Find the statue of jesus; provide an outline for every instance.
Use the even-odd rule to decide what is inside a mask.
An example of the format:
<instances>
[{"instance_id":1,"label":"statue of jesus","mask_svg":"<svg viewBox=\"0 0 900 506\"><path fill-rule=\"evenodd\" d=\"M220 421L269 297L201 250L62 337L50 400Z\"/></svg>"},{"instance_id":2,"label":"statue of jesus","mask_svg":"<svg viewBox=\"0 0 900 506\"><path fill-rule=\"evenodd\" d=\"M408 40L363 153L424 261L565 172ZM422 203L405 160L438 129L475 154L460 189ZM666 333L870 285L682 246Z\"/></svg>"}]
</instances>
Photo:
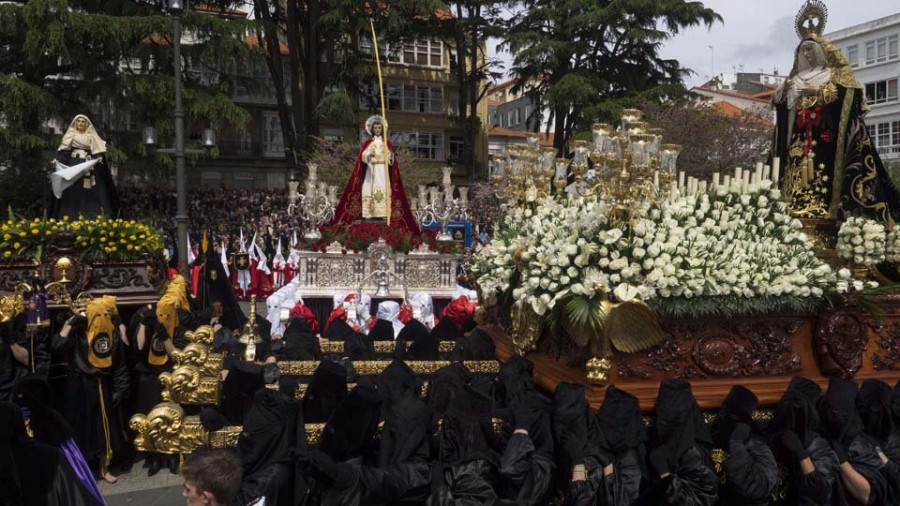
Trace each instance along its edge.
<instances>
[{"instance_id":1,"label":"statue of jesus","mask_svg":"<svg viewBox=\"0 0 900 506\"><path fill-rule=\"evenodd\" d=\"M419 233L419 227L411 211L410 204L403 186L394 146L383 136L388 124L381 116L375 115L366 120L366 131L371 137L362 144L352 172L335 211L335 216L330 225L342 227L348 227L362 220L373 221L382 220L393 228L403 228L413 233Z\"/></svg>"}]
</instances>

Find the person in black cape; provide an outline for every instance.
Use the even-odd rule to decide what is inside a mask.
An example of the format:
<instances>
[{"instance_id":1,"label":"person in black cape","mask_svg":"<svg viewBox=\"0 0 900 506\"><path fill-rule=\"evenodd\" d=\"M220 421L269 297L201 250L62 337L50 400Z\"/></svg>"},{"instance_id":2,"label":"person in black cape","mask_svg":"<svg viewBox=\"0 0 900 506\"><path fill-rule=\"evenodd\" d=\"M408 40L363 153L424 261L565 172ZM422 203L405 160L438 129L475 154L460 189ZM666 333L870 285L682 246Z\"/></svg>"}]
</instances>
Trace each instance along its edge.
<instances>
[{"instance_id":1,"label":"person in black cape","mask_svg":"<svg viewBox=\"0 0 900 506\"><path fill-rule=\"evenodd\" d=\"M348 394L347 383L347 369L339 363L329 360L324 360L319 363L310 380L303 398L302 404L304 413L304 418L307 423L322 423L326 422Z\"/></svg>"},{"instance_id":2,"label":"person in black cape","mask_svg":"<svg viewBox=\"0 0 900 506\"><path fill-rule=\"evenodd\" d=\"M477 389L464 382L464 378L471 378L470 373L459 363L441 369L433 378L430 392L441 396L436 399L429 399L437 412L442 414L442 422L438 437L438 450L436 467L433 471L433 490L428 504L435 505L466 504L493 504L497 497L493 484L493 478L498 462L497 449L499 445L491 424L492 399Z\"/></svg>"},{"instance_id":3,"label":"person in black cape","mask_svg":"<svg viewBox=\"0 0 900 506\"><path fill-rule=\"evenodd\" d=\"M900 464L900 381L898 381L892 391L889 401L889 412L892 417L894 429L888 439L888 443L883 448L889 459L896 463Z\"/></svg>"},{"instance_id":4,"label":"person in black cape","mask_svg":"<svg viewBox=\"0 0 900 506\"><path fill-rule=\"evenodd\" d=\"M660 479L638 498L637 504L653 504L646 499L654 496L659 504L693 506L710 506L717 500L719 480L713 469L710 454L713 441L688 383L681 380L670 379L663 382L660 387L656 405L656 420L653 432L654 439L649 457L650 464Z\"/></svg>"},{"instance_id":5,"label":"person in black cape","mask_svg":"<svg viewBox=\"0 0 900 506\"><path fill-rule=\"evenodd\" d=\"M15 318L0 323L0 401L11 401L14 387L22 378L29 374L29 341L25 333L16 331Z\"/></svg>"},{"instance_id":6,"label":"person in black cape","mask_svg":"<svg viewBox=\"0 0 900 506\"><path fill-rule=\"evenodd\" d=\"M598 495L605 470L609 469L610 459L601 453L597 444L598 428L586 402L584 386L579 384L559 383L553 396L553 426L557 451L558 478L563 495L565 505L580 505L597 504L599 499Z\"/></svg>"},{"instance_id":7,"label":"person in black cape","mask_svg":"<svg viewBox=\"0 0 900 506\"><path fill-rule=\"evenodd\" d=\"M507 442L500 459L499 472L503 480L503 495L513 498L517 505L536 505L543 504L547 497L555 470L553 455L553 439L551 425L550 401L535 386L533 380L533 366L531 362L515 354L501 367L499 376L503 387L503 395L508 411L507 420L513 428L513 433Z\"/></svg>"},{"instance_id":8,"label":"person in black cape","mask_svg":"<svg viewBox=\"0 0 900 506\"><path fill-rule=\"evenodd\" d=\"M369 339L373 341L395 341L393 322L379 318L370 330L368 334Z\"/></svg>"},{"instance_id":9,"label":"person in black cape","mask_svg":"<svg viewBox=\"0 0 900 506\"><path fill-rule=\"evenodd\" d=\"M0 400L0 504L15 506L36 506L68 504L65 497L59 497L55 494L54 485L58 475L61 455L58 449L50 445L42 444L28 437L18 405Z\"/></svg>"},{"instance_id":10,"label":"person in black cape","mask_svg":"<svg viewBox=\"0 0 900 506\"><path fill-rule=\"evenodd\" d=\"M409 321L399 333L397 339L394 356L398 358L409 360L438 360L440 342L438 338L429 332L426 326L416 319Z\"/></svg>"},{"instance_id":11,"label":"person in black cape","mask_svg":"<svg viewBox=\"0 0 900 506\"><path fill-rule=\"evenodd\" d=\"M731 390L721 405L711 432L717 447L726 451L728 456L722 465L727 480L720 490L721 501L728 504L757 506L768 505L777 480L777 465L773 454L752 415L758 405L758 399L753 392L742 386L735 385Z\"/></svg>"},{"instance_id":12,"label":"person in black cape","mask_svg":"<svg viewBox=\"0 0 900 506\"><path fill-rule=\"evenodd\" d=\"M496 358L495 351L495 345L489 335L480 329L476 328L463 337L457 339L453 354L454 359L467 361L488 360L493 360Z\"/></svg>"},{"instance_id":13,"label":"person in black cape","mask_svg":"<svg viewBox=\"0 0 900 506\"><path fill-rule=\"evenodd\" d=\"M14 403L21 409L22 417L38 445L44 445L57 450L58 458L54 452L38 447L37 454L28 451L23 454L23 458L31 458L39 460L42 466L49 466L58 461L58 469L52 483L48 487L46 482L38 488L48 493L46 500L46 505L99 506L105 504L103 497L91 472L73 439L74 434L73 430L62 414L53 407L55 399L50 386L45 380L35 376L30 376L19 383L14 390ZM25 503L37 505L45 504L37 498ZM49 468L43 471L49 473Z\"/></svg>"},{"instance_id":14,"label":"person in black cape","mask_svg":"<svg viewBox=\"0 0 900 506\"><path fill-rule=\"evenodd\" d=\"M887 456L886 448L893 450L891 438L898 432L891 414L890 405L892 390L890 386L882 381L874 379L866 379L861 385L856 401L857 409L863 424L863 429L865 433L874 439L877 444L876 450L880 459L884 464L882 471L888 486L887 495L885 499L887 504L897 504L900 500L900 464Z\"/></svg>"},{"instance_id":15,"label":"person in black cape","mask_svg":"<svg viewBox=\"0 0 900 506\"><path fill-rule=\"evenodd\" d=\"M111 319L99 300L95 300L88 304L87 317L76 315L71 317L53 338L53 351L64 355L69 368L63 399L63 413L74 429L75 440L92 470L108 482L115 482L116 478L108 471L112 457L125 445L125 437L119 414L118 405L129 395L130 381L123 347Z\"/></svg>"},{"instance_id":16,"label":"person in black cape","mask_svg":"<svg viewBox=\"0 0 900 506\"><path fill-rule=\"evenodd\" d=\"M331 341L345 341L351 337L356 332L344 319L334 319L328 326L322 336L322 337Z\"/></svg>"},{"instance_id":17,"label":"person in black cape","mask_svg":"<svg viewBox=\"0 0 900 506\"><path fill-rule=\"evenodd\" d=\"M463 337L463 336L459 328L453 319L445 316L441 318L437 325L436 324L430 333L440 341L455 341Z\"/></svg>"},{"instance_id":18,"label":"person in black cape","mask_svg":"<svg viewBox=\"0 0 900 506\"><path fill-rule=\"evenodd\" d=\"M305 455L308 446L300 404L284 394L274 390L262 389L256 395L245 419L237 447L237 452L242 464L242 478L239 496L239 504L248 504L264 496L266 506L292 506L304 504L310 488L304 468L296 459L298 455Z\"/></svg>"},{"instance_id":19,"label":"person in black cape","mask_svg":"<svg viewBox=\"0 0 900 506\"><path fill-rule=\"evenodd\" d=\"M882 471L884 465L876 450L877 442L863 431L863 424L856 409L856 400L858 391L856 382L839 378L831 378L828 389L819 402L819 413L825 429L827 438L838 458L840 479L839 495L832 504L851 505L884 504L887 493L887 484Z\"/></svg>"},{"instance_id":20,"label":"person in black cape","mask_svg":"<svg viewBox=\"0 0 900 506\"><path fill-rule=\"evenodd\" d=\"M787 476L787 494L783 501L777 501L777 504L808 506L830 504L838 480L839 466L837 458L827 440L823 437L821 423L816 405L821 394L821 388L812 380L801 377L793 377L777 407L773 418L768 427L769 442L778 463L785 469Z\"/></svg>"},{"instance_id":21,"label":"person in black cape","mask_svg":"<svg viewBox=\"0 0 900 506\"><path fill-rule=\"evenodd\" d=\"M292 318L289 322L282 337L284 345L283 351L280 358L283 360L298 361L314 361L322 359L322 355L318 339L313 332L309 324L302 318Z\"/></svg>"},{"instance_id":22,"label":"person in black cape","mask_svg":"<svg viewBox=\"0 0 900 506\"><path fill-rule=\"evenodd\" d=\"M640 411L638 399L633 395L618 388L614 385L609 385L606 390L604 400L599 409L596 417L599 434L596 442L602 462L610 462L604 469L599 493L601 505L631 504L639 495L642 483L646 480L647 471L645 463L647 434Z\"/></svg>"}]
</instances>

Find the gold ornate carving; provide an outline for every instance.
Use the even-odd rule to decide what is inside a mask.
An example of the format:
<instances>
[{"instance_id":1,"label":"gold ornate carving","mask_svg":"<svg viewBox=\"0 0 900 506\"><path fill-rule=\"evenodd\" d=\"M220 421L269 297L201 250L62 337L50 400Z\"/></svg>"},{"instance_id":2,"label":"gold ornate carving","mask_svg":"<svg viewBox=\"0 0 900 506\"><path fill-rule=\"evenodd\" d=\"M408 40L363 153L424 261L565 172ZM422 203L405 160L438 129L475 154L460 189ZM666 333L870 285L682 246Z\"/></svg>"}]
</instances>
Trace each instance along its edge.
<instances>
[{"instance_id":1,"label":"gold ornate carving","mask_svg":"<svg viewBox=\"0 0 900 506\"><path fill-rule=\"evenodd\" d=\"M229 448L236 447L240 435L242 431L242 426L228 426L215 432L214 431L209 433L208 438L209 446L216 449Z\"/></svg>"},{"instance_id":2,"label":"gold ornate carving","mask_svg":"<svg viewBox=\"0 0 900 506\"><path fill-rule=\"evenodd\" d=\"M517 304L512 307L512 336L517 354L522 355L534 349L540 337L542 329L543 319L535 313L530 304Z\"/></svg>"},{"instance_id":3,"label":"gold ornate carving","mask_svg":"<svg viewBox=\"0 0 900 506\"><path fill-rule=\"evenodd\" d=\"M340 354L344 353L345 341L322 341L320 344L320 349L323 354ZM396 349L396 341L374 341L375 352L381 354L389 355L394 353ZM455 347L455 341L439 341L439 353L451 353ZM407 347L411 344L407 342Z\"/></svg>"},{"instance_id":4,"label":"gold ornate carving","mask_svg":"<svg viewBox=\"0 0 900 506\"><path fill-rule=\"evenodd\" d=\"M162 402L154 407L148 415L136 414L129 420L129 427L136 432L135 447L141 451L169 454L188 453L206 443L207 435L197 416L185 416L184 411L180 405L172 402Z\"/></svg>"},{"instance_id":5,"label":"gold ornate carving","mask_svg":"<svg viewBox=\"0 0 900 506\"><path fill-rule=\"evenodd\" d=\"M278 364L281 375L294 376L312 376L319 363L318 361L285 361ZM451 364L451 361L406 361L407 365L418 374L433 374L438 370ZM391 362L387 360L379 361L356 361L353 365L357 373L363 375L376 375L383 371ZM473 373L499 373L499 363L495 361L465 361L464 365Z\"/></svg>"},{"instance_id":6,"label":"gold ornate carving","mask_svg":"<svg viewBox=\"0 0 900 506\"><path fill-rule=\"evenodd\" d=\"M597 358L595 357L587 361L587 378L590 383L595 384L600 384L605 383L608 379L608 375L611 370L612 366L610 359L606 358Z\"/></svg>"},{"instance_id":7,"label":"gold ornate carving","mask_svg":"<svg viewBox=\"0 0 900 506\"><path fill-rule=\"evenodd\" d=\"M182 350L173 350L172 357L176 364L183 365L192 365L199 369L202 376L217 376L222 370L225 358L223 353L212 352L207 345L195 342L187 344Z\"/></svg>"},{"instance_id":8,"label":"gold ornate carving","mask_svg":"<svg viewBox=\"0 0 900 506\"><path fill-rule=\"evenodd\" d=\"M200 405L216 405L219 401L220 376L204 376L199 367L192 365L182 365L177 367L171 372L160 373L159 379L163 387L162 398L167 401L171 401L179 404Z\"/></svg>"}]
</instances>

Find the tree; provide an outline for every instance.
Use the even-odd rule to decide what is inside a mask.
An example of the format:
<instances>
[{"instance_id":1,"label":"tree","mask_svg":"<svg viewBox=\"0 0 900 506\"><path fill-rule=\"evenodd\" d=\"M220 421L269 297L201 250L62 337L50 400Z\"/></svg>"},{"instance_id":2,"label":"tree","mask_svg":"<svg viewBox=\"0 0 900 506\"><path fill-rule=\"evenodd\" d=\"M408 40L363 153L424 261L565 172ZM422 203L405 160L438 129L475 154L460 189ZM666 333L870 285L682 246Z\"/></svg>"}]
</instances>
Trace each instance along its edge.
<instances>
[{"instance_id":1,"label":"tree","mask_svg":"<svg viewBox=\"0 0 900 506\"><path fill-rule=\"evenodd\" d=\"M492 0L464 0L446 2L446 9L437 9L431 17L431 22L437 25L442 36L451 43L454 50L451 60L451 68L459 88L459 109L463 124L464 143L460 163L469 168L471 177L483 173L483 168L476 167L475 149L482 124L478 114L478 105L486 96L490 82L501 77L498 67L500 63L498 59L490 59L486 53L486 41L493 37L500 37L503 33L503 24L500 17L500 7L507 2Z\"/></svg>"},{"instance_id":2,"label":"tree","mask_svg":"<svg viewBox=\"0 0 900 506\"><path fill-rule=\"evenodd\" d=\"M171 133L170 115L174 102L171 35L173 21L163 10L164 0L32 0L24 4L0 3L0 192L0 203L20 205L42 200L46 179L44 171L45 153L55 151L61 136L48 128L53 124L65 131L74 114L86 113L108 143L108 160L115 165L145 168L172 166L168 157L148 153L135 126L155 125L163 138ZM243 37L249 26L242 20L228 20L206 13L187 11L183 17L183 31L199 43L185 44L182 51L185 113L188 119L242 127L249 115L230 100L235 82L228 72L237 58L245 58L249 52Z\"/></svg>"},{"instance_id":3,"label":"tree","mask_svg":"<svg viewBox=\"0 0 900 506\"><path fill-rule=\"evenodd\" d=\"M664 59L658 54L663 43L684 28L702 24L709 26L722 18L700 2L680 0L523 0L521 11L509 20L503 46L514 55L512 72L519 80L516 90L533 83L555 123L554 147L561 151L575 130L586 131L594 120L614 120L622 106L635 104L642 99L682 96L686 91L681 79L689 72L676 61Z\"/></svg>"},{"instance_id":4,"label":"tree","mask_svg":"<svg viewBox=\"0 0 900 506\"><path fill-rule=\"evenodd\" d=\"M414 21L429 16L436 4L435 0L393 0L389 2L344 0L253 0L255 18L258 22L256 35L264 51L278 106L288 169L299 174L306 172L300 163L314 152L320 123L324 119L347 119L355 114L363 57L359 48L359 35L369 31L369 19L374 20L380 43L407 38ZM330 88L340 90L334 93L325 93Z\"/></svg>"},{"instance_id":5,"label":"tree","mask_svg":"<svg viewBox=\"0 0 900 506\"><path fill-rule=\"evenodd\" d=\"M690 175L707 177L714 172L731 173L735 167L749 168L764 160L771 146L772 124L749 112L734 116L725 115L718 106L707 102L681 101L662 104L647 102L642 104L645 119L652 125L663 129L663 142L682 145L682 150L678 159L678 168Z\"/></svg>"}]
</instances>

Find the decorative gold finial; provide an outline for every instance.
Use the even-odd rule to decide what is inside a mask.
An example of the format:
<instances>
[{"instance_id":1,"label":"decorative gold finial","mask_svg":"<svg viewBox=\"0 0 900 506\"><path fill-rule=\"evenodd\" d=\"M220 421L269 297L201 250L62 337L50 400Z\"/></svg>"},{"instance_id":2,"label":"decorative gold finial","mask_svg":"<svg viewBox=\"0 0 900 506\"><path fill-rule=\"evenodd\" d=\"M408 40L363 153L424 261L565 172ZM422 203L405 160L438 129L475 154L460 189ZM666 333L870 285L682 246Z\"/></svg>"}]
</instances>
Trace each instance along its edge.
<instances>
[{"instance_id":1,"label":"decorative gold finial","mask_svg":"<svg viewBox=\"0 0 900 506\"><path fill-rule=\"evenodd\" d=\"M827 8L822 0L807 0L796 16L795 21L795 29L798 36L801 40L809 38L813 36L821 36L824 30L827 19Z\"/></svg>"}]
</instances>

